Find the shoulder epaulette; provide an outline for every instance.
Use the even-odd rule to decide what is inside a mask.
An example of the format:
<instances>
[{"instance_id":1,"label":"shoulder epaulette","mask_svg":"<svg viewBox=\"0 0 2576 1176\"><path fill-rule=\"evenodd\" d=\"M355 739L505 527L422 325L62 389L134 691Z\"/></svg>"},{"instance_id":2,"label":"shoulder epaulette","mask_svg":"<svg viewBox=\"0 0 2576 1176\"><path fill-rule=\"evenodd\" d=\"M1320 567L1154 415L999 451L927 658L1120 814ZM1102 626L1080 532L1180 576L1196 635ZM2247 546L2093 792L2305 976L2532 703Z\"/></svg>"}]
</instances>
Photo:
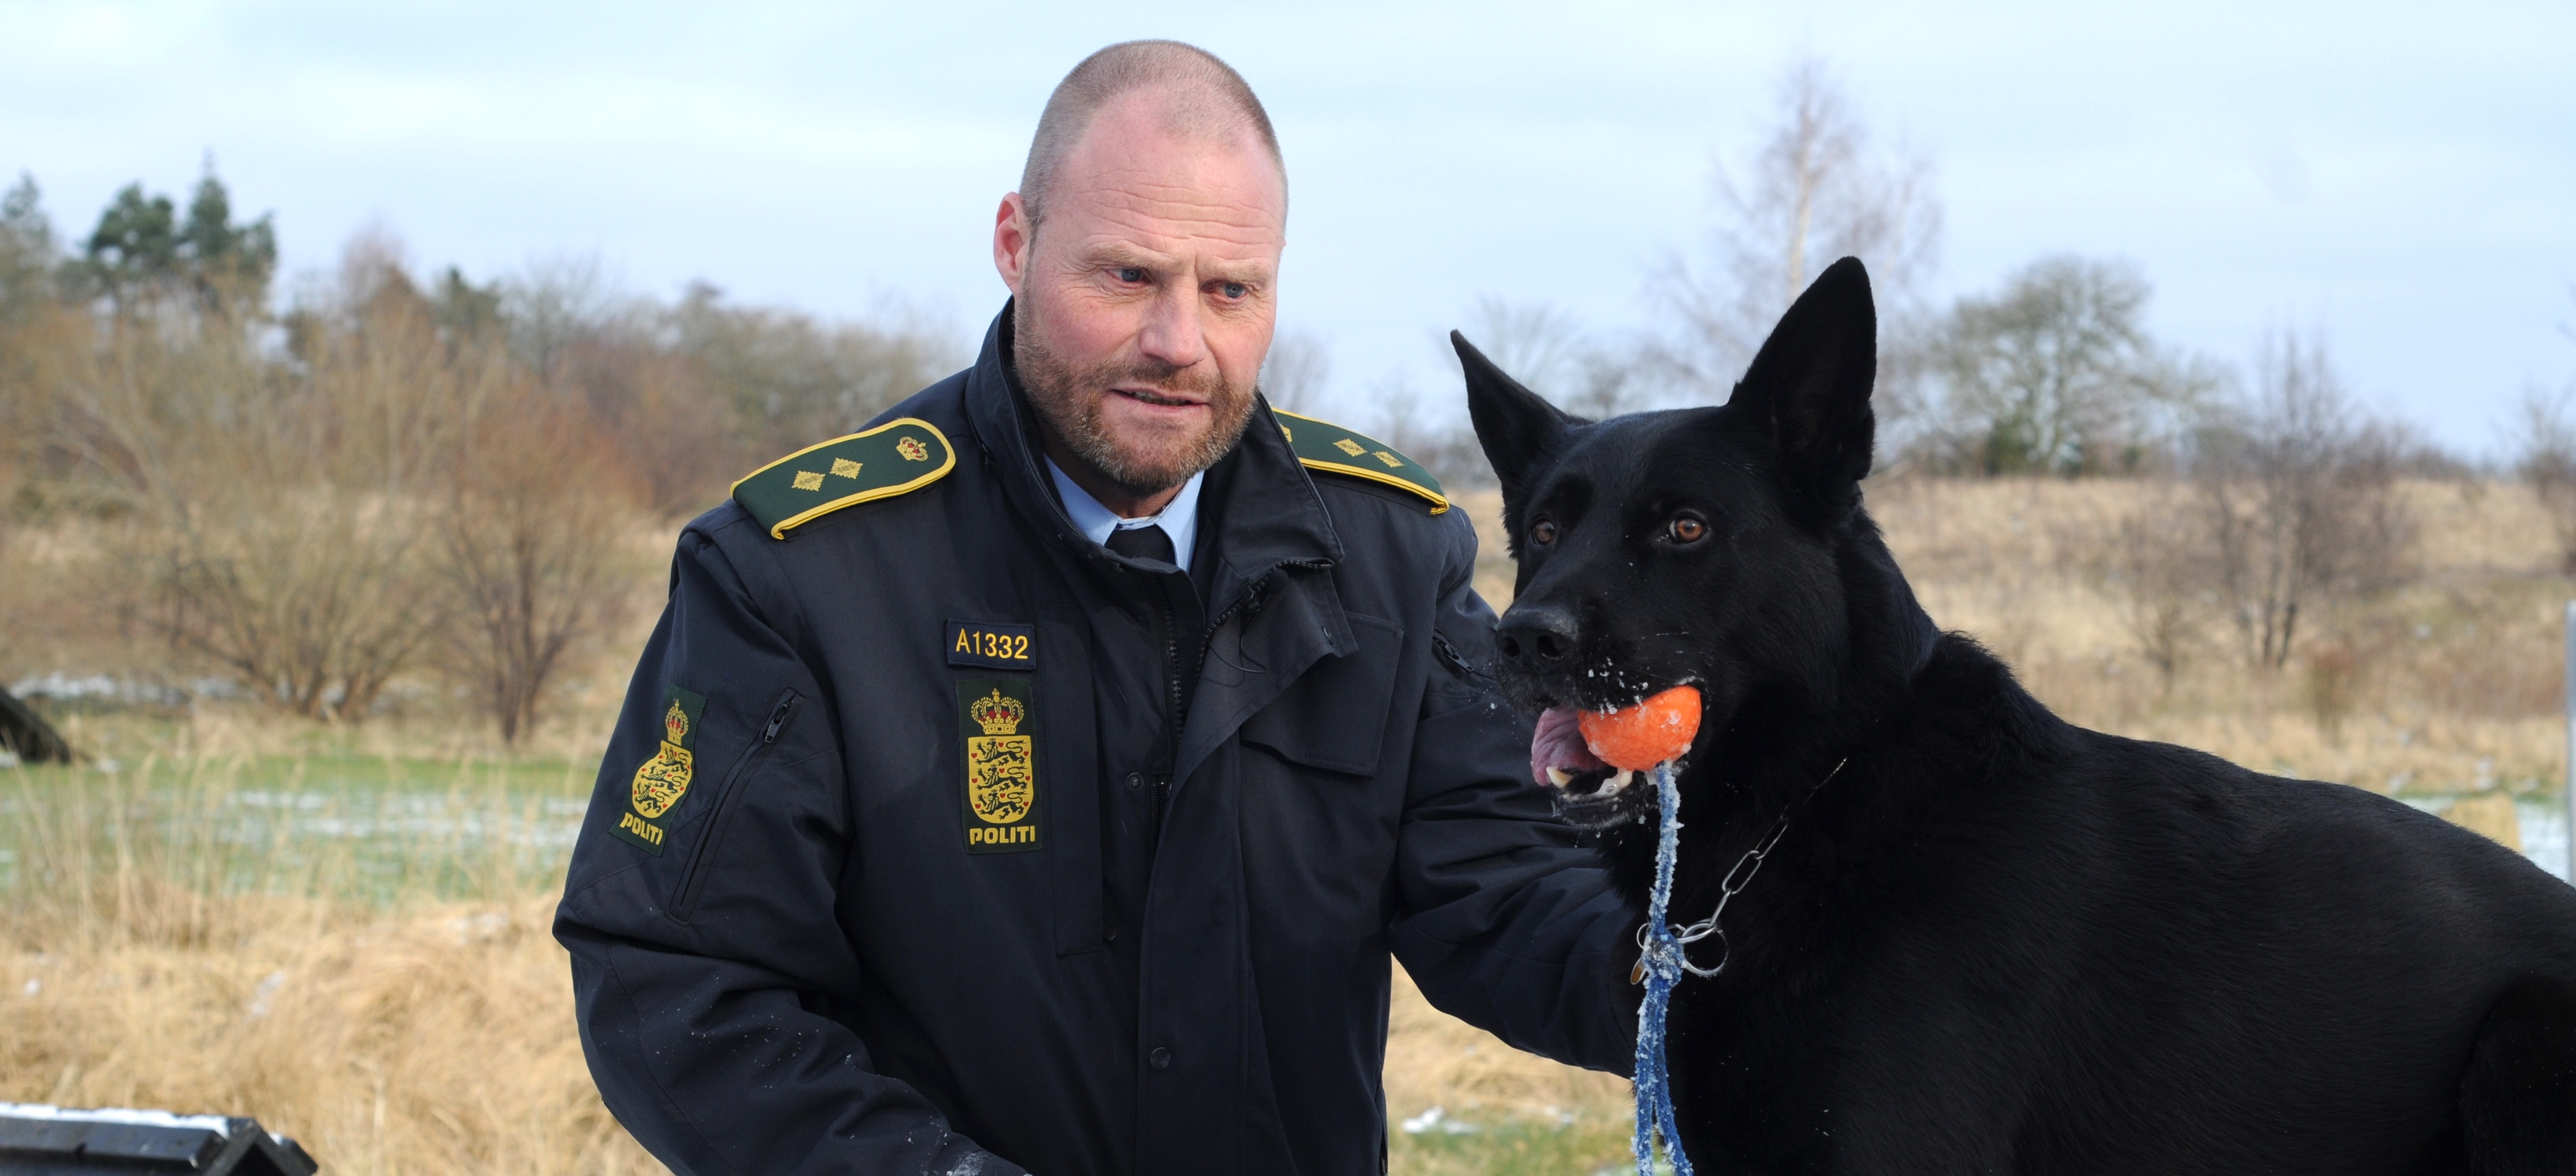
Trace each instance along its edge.
<instances>
[{"instance_id":1,"label":"shoulder epaulette","mask_svg":"<svg viewBox=\"0 0 2576 1176\"><path fill-rule=\"evenodd\" d=\"M1297 457L1306 468L1360 478L1409 491L1430 501L1432 515L1444 513L1451 507L1439 481L1418 463L1374 439L1331 423L1274 408L1273 412Z\"/></svg>"},{"instance_id":2,"label":"shoulder epaulette","mask_svg":"<svg viewBox=\"0 0 2576 1176\"><path fill-rule=\"evenodd\" d=\"M731 496L776 539L785 539L790 530L838 509L911 492L938 480L955 466L955 450L934 425L913 418L901 418L868 430L815 445L776 460L733 484Z\"/></svg>"}]
</instances>

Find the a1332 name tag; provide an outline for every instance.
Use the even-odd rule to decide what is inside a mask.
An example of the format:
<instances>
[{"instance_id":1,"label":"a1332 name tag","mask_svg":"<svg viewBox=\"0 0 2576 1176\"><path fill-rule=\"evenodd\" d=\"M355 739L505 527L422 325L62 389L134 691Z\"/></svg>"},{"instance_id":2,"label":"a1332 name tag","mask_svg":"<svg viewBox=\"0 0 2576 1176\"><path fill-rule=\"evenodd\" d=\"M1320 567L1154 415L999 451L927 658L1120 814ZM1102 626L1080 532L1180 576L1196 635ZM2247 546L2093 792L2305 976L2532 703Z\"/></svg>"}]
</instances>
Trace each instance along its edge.
<instances>
[{"instance_id":1,"label":"a1332 name tag","mask_svg":"<svg viewBox=\"0 0 2576 1176\"><path fill-rule=\"evenodd\" d=\"M950 620L947 624L946 659L950 666L1000 669L1027 672L1037 668L1037 652L1033 625L996 624Z\"/></svg>"}]
</instances>

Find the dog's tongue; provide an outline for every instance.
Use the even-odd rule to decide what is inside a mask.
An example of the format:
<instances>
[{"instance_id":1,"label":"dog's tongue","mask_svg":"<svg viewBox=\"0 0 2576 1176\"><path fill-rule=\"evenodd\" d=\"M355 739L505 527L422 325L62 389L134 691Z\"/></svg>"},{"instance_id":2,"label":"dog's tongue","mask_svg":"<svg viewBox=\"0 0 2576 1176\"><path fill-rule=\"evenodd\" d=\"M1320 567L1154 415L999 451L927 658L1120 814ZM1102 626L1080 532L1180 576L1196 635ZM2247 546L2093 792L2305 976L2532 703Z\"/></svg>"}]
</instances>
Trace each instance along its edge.
<instances>
[{"instance_id":1,"label":"dog's tongue","mask_svg":"<svg viewBox=\"0 0 2576 1176\"><path fill-rule=\"evenodd\" d=\"M1531 751L1531 771L1534 782L1542 786L1552 786L1546 770L1552 766L1571 773L1606 770L1609 766L1590 751L1579 728L1579 709L1560 705L1542 712L1536 725Z\"/></svg>"}]
</instances>

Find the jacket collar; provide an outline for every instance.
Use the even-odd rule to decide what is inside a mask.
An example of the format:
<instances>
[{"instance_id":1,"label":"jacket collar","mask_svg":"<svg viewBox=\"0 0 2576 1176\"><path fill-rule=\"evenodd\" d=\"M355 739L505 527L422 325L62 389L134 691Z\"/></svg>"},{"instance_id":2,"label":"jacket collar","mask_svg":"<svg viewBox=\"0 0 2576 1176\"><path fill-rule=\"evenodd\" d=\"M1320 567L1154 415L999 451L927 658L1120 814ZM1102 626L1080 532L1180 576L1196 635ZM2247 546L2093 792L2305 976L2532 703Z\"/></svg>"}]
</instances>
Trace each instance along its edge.
<instances>
[{"instance_id":1,"label":"jacket collar","mask_svg":"<svg viewBox=\"0 0 2576 1176\"><path fill-rule=\"evenodd\" d=\"M1321 567L1339 563L1343 547L1319 496L1264 399L1257 403L1242 440L1211 470L1202 490L1201 519L1218 530L1212 553L1220 562L1208 584L1211 604L1220 610L1281 566ZM1038 425L1012 364L1013 303L1007 302L987 332L964 392L969 423L1002 483L1005 494L1048 540L1083 558L1112 561L1118 558L1077 529L1049 487L1038 444Z\"/></svg>"},{"instance_id":2,"label":"jacket collar","mask_svg":"<svg viewBox=\"0 0 2576 1176\"><path fill-rule=\"evenodd\" d=\"M1204 525L1214 529L1214 542L1203 548L1217 561L1207 585L1212 612L1195 698L1175 750L1174 779L1186 781L1215 755L1236 728L1323 657L1345 655L1358 648L1330 571L1343 559L1343 546L1317 491L1265 401L1258 401L1243 438L1209 473L1200 493ZM965 391L968 422L1001 482L1001 492L1057 548L1080 560L1113 562L1121 559L1079 531L1048 488L1039 455L1036 420L1010 362L1012 306L1007 303L988 332Z\"/></svg>"}]
</instances>

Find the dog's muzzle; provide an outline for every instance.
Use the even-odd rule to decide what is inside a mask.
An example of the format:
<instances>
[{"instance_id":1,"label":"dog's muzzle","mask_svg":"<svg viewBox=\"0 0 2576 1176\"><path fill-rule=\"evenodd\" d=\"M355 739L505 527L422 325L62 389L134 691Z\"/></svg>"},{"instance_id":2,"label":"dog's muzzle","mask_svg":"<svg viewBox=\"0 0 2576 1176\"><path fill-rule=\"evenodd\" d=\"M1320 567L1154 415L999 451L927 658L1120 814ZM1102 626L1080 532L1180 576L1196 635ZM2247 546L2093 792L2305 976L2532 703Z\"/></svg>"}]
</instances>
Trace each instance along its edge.
<instances>
[{"instance_id":1,"label":"dog's muzzle","mask_svg":"<svg viewBox=\"0 0 2576 1176\"><path fill-rule=\"evenodd\" d=\"M1562 705L1542 711L1535 729L1531 753L1532 780L1551 789L1561 814L1577 825L1605 825L1627 816L1617 808L1617 798L1636 779L1636 772L1612 767L1589 751L1579 728L1579 709Z\"/></svg>"}]
</instances>

